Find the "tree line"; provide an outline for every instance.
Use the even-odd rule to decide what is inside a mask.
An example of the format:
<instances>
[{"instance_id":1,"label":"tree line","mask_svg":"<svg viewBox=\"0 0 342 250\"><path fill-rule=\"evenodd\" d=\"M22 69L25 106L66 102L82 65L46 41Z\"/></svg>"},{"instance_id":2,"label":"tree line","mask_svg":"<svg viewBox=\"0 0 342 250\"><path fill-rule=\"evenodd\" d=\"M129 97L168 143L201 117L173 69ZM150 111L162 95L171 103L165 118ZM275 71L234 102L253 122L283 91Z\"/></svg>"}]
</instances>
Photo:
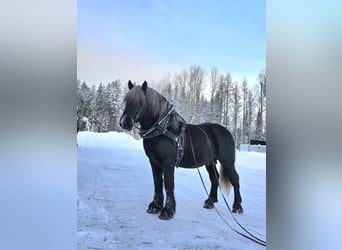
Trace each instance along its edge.
<instances>
[{"instance_id":1,"label":"tree line","mask_svg":"<svg viewBox=\"0 0 342 250\"><path fill-rule=\"evenodd\" d=\"M245 78L240 82L233 79L230 73L222 74L214 67L208 72L199 65L194 65L172 75L169 75L159 81L154 88L167 98L170 102L174 104L178 112L189 123L213 122L221 124L230 130L238 147L241 143L246 144L251 139L262 140L266 140L266 79L265 72L261 72L256 78L257 82L254 86L250 86ZM77 81L77 131L87 130L97 132L122 131L119 125L119 121L124 105L123 100L124 94L128 91L125 83L123 87L118 79L110 83L94 85L89 86L86 82ZM130 133L137 137L136 131Z\"/></svg>"}]
</instances>

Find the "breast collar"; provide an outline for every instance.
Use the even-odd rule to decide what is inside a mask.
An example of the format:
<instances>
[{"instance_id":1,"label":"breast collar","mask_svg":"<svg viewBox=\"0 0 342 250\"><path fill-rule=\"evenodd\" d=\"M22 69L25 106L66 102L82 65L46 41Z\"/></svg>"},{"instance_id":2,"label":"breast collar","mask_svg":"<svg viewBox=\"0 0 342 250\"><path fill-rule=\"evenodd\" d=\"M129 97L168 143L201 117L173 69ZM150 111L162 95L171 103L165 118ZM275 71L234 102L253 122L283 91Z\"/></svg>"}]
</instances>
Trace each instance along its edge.
<instances>
[{"instance_id":1,"label":"breast collar","mask_svg":"<svg viewBox=\"0 0 342 250\"><path fill-rule=\"evenodd\" d=\"M186 123L183 117L180 116L175 110L174 106L170 105L168 109L158 120L152 127L146 130L139 128L139 134L142 139L148 139L159 136L160 135L164 135L168 138L174 143L177 148L177 157L176 161L175 166L178 167L183 156L184 152L184 142ZM172 116L178 116L180 123L181 127L180 132L177 136L166 128L170 125L169 124L170 120Z\"/></svg>"}]
</instances>

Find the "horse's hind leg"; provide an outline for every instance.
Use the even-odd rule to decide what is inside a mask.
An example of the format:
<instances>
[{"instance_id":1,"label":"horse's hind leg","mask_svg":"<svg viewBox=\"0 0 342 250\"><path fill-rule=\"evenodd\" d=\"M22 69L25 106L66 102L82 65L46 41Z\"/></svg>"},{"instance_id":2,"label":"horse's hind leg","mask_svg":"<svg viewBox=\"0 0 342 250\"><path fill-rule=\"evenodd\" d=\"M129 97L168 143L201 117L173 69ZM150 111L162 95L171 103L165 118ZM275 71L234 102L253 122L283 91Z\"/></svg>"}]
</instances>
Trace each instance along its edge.
<instances>
[{"instance_id":1,"label":"horse's hind leg","mask_svg":"<svg viewBox=\"0 0 342 250\"><path fill-rule=\"evenodd\" d=\"M233 186L234 190L234 200L232 212L234 213L239 212L237 213L242 213L243 211L243 209L241 205L242 201L241 195L240 192L239 176L236 171L234 165L233 166L230 172L229 177Z\"/></svg>"},{"instance_id":2,"label":"horse's hind leg","mask_svg":"<svg viewBox=\"0 0 342 250\"><path fill-rule=\"evenodd\" d=\"M234 200L232 212L234 213L238 212L239 213L243 213L243 209L241 205L242 201L240 191L239 176L235 169L234 162L231 162L223 160L220 160L222 167L222 173L224 177L224 178L228 178L233 187L234 191Z\"/></svg>"},{"instance_id":3,"label":"horse's hind leg","mask_svg":"<svg viewBox=\"0 0 342 250\"><path fill-rule=\"evenodd\" d=\"M218 201L217 196L217 192L219 181L218 183L219 178L219 174L216 168L216 159L209 164L205 166L209 174L209 176L211 183L211 188L210 193L208 199L204 201L204 208L210 209L214 207L214 202L216 202Z\"/></svg>"}]
</instances>

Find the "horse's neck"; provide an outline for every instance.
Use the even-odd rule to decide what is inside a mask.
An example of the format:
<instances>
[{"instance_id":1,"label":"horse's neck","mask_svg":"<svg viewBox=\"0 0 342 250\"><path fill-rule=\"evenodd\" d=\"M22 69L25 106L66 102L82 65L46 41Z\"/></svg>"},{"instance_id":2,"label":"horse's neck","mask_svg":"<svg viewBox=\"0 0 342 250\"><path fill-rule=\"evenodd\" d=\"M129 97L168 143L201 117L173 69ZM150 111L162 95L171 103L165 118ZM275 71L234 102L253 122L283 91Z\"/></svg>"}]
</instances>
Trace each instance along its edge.
<instances>
[{"instance_id":1,"label":"horse's neck","mask_svg":"<svg viewBox=\"0 0 342 250\"><path fill-rule=\"evenodd\" d=\"M176 114L177 113L173 113L173 115L171 116L173 116L169 122L169 124L168 129L172 132L178 134L179 130L179 124L180 122Z\"/></svg>"},{"instance_id":2,"label":"horse's neck","mask_svg":"<svg viewBox=\"0 0 342 250\"><path fill-rule=\"evenodd\" d=\"M158 121L164 113L159 114L157 115L153 115L150 111L148 114L144 115L140 123L142 129L145 130L152 128Z\"/></svg>"},{"instance_id":3,"label":"horse's neck","mask_svg":"<svg viewBox=\"0 0 342 250\"><path fill-rule=\"evenodd\" d=\"M140 123L141 129L146 130L150 129L158 120L160 118L156 117L148 116L144 116L141 121Z\"/></svg>"},{"instance_id":4,"label":"horse's neck","mask_svg":"<svg viewBox=\"0 0 342 250\"><path fill-rule=\"evenodd\" d=\"M169 109L171 104L169 103L167 103L166 109L162 112L161 112L156 116L151 115L153 114L149 114L143 117L141 122L140 124L142 129L145 130L152 128L162 117L165 113L166 111L167 113ZM168 128L172 130L173 132L177 132L179 123L177 117L174 115L173 114L169 122Z\"/></svg>"}]
</instances>

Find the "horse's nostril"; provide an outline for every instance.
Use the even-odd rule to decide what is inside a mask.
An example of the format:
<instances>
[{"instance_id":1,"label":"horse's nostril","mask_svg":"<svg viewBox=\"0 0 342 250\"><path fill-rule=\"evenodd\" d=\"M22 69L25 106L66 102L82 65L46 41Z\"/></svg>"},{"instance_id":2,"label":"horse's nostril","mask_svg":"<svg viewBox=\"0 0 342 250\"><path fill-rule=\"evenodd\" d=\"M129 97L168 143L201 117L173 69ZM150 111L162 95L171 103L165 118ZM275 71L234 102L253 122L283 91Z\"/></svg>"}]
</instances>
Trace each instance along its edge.
<instances>
[{"instance_id":1,"label":"horse's nostril","mask_svg":"<svg viewBox=\"0 0 342 250\"><path fill-rule=\"evenodd\" d=\"M133 127L133 123L130 116L129 115L125 115L121 117L119 122L120 126L124 129L129 130Z\"/></svg>"},{"instance_id":2,"label":"horse's nostril","mask_svg":"<svg viewBox=\"0 0 342 250\"><path fill-rule=\"evenodd\" d=\"M122 118L121 116L119 123L120 127L123 127L122 122Z\"/></svg>"},{"instance_id":3,"label":"horse's nostril","mask_svg":"<svg viewBox=\"0 0 342 250\"><path fill-rule=\"evenodd\" d=\"M120 119L119 123L121 127L125 129L125 125L127 122L127 116L126 115L122 115L122 117Z\"/></svg>"}]
</instances>

